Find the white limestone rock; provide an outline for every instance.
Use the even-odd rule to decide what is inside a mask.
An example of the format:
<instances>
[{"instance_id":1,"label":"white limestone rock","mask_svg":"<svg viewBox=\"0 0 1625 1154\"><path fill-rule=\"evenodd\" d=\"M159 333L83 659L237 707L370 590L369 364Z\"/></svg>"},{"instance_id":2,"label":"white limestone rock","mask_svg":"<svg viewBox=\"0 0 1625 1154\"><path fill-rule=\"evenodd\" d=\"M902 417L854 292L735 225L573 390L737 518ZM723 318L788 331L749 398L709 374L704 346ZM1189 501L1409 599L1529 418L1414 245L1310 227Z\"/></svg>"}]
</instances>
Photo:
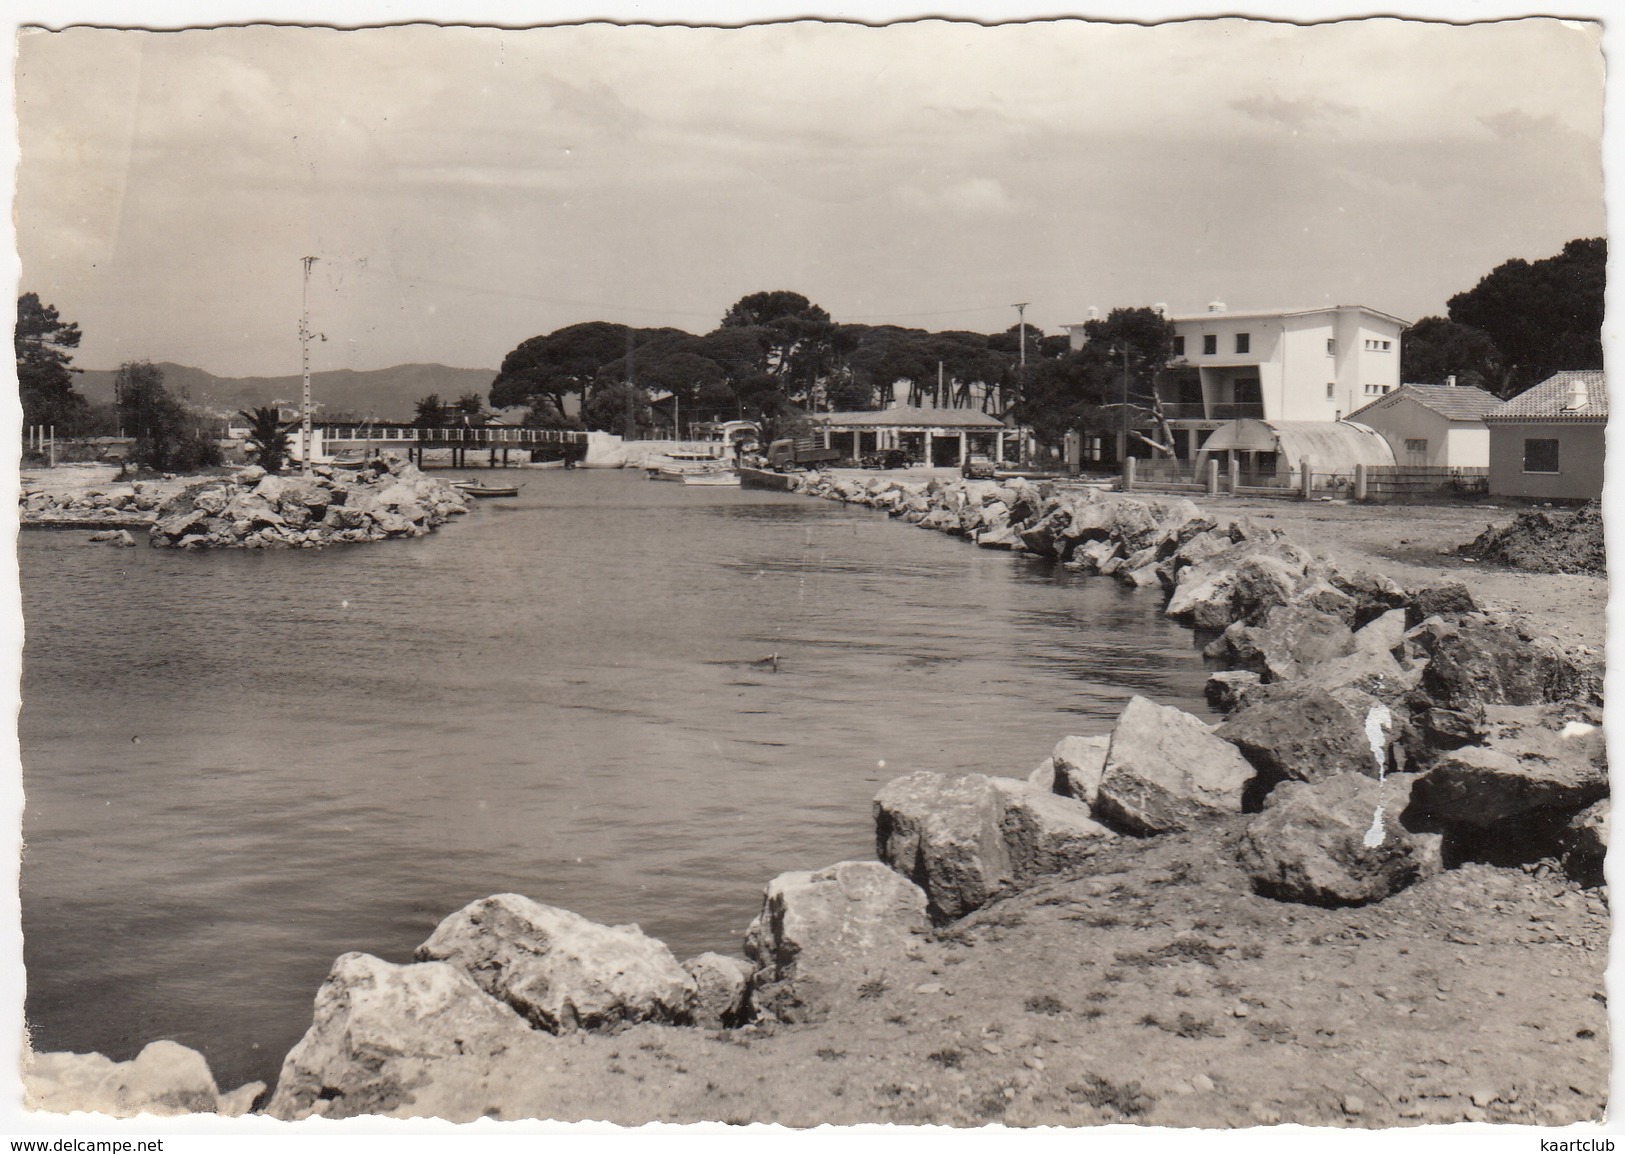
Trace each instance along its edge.
<instances>
[{"instance_id":1,"label":"white limestone rock","mask_svg":"<svg viewBox=\"0 0 1625 1154\"><path fill-rule=\"evenodd\" d=\"M687 1022L697 986L664 944L643 934L636 925L606 927L574 913L510 893L479 899L446 918L414 954L419 961L446 961L461 967L486 992L511 1006L535 1026L556 1033L610 1028L636 1021Z\"/></svg>"}]
</instances>

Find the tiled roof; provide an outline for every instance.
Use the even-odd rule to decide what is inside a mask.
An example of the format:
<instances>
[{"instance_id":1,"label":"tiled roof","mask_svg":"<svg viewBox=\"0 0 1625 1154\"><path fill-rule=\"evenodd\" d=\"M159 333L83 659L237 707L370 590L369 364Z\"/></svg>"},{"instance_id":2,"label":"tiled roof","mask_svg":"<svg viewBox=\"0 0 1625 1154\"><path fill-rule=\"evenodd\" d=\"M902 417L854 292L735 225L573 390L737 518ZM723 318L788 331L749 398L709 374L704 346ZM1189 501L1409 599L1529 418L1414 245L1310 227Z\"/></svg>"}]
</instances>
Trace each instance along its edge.
<instances>
[{"instance_id":1,"label":"tiled roof","mask_svg":"<svg viewBox=\"0 0 1625 1154\"><path fill-rule=\"evenodd\" d=\"M1408 398L1449 420L1462 421L1480 420L1489 412L1496 410L1504 403L1488 392L1477 387L1422 384L1404 384L1392 392L1357 410L1348 419L1357 420L1360 413L1389 406L1401 399Z\"/></svg>"},{"instance_id":2,"label":"tiled roof","mask_svg":"<svg viewBox=\"0 0 1625 1154\"><path fill-rule=\"evenodd\" d=\"M1508 401L1486 419L1501 421L1521 419L1605 419L1608 414L1606 379L1603 369L1560 372ZM1584 385L1584 404L1574 405L1579 391L1576 385Z\"/></svg>"},{"instance_id":3,"label":"tiled roof","mask_svg":"<svg viewBox=\"0 0 1625 1154\"><path fill-rule=\"evenodd\" d=\"M820 414L815 416L816 421L831 427L847 429L886 427L967 429L999 429L1007 427L998 418L974 409L940 409L911 406L899 406L882 410Z\"/></svg>"}]
</instances>

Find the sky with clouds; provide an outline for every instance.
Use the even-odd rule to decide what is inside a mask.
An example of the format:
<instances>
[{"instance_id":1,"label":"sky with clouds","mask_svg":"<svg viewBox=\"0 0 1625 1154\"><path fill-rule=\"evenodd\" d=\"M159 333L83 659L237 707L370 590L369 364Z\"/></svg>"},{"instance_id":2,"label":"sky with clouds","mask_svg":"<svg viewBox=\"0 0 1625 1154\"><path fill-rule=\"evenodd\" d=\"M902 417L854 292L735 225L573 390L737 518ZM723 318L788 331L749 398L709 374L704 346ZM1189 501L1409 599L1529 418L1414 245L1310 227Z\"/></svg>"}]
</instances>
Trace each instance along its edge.
<instances>
[{"instance_id":1,"label":"sky with clouds","mask_svg":"<svg viewBox=\"0 0 1625 1154\"><path fill-rule=\"evenodd\" d=\"M1605 228L1601 159L1603 61L1594 26L1539 19L1459 26L1377 18L1308 27L1232 19L1139 26L1066 20L998 26L930 21L879 28L803 22L737 29L586 26L524 30L422 26L354 31L268 26L174 32L81 29L20 35L15 85L21 154L15 213L22 283L84 328L78 364L98 369L141 358L189 363L223 375L297 373L302 255L318 256L310 285L315 367L371 369L414 360L490 368L524 338L592 318L708 332L737 297L762 289L800 290L840 320L996 332L1015 321L1014 301L1048 332L1100 308L1165 302L1183 312L1220 298L1234 308L1360 303L1415 321L1509 257L1538 259Z\"/></svg>"}]
</instances>

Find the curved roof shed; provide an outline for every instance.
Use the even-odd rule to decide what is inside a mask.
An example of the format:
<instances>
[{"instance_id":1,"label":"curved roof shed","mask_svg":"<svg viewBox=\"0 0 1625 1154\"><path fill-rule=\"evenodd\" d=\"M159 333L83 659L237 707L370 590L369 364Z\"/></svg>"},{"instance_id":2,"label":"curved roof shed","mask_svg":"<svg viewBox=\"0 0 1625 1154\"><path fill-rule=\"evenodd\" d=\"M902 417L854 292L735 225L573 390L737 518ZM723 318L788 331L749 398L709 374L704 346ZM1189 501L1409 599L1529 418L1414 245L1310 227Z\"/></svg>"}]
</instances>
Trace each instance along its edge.
<instances>
[{"instance_id":1,"label":"curved roof shed","mask_svg":"<svg viewBox=\"0 0 1625 1154\"><path fill-rule=\"evenodd\" d=\"M1197 458L1198 469L1203 468L1212 454L1228 451L1247 453L1276 453L1278 472L1296 472L1299 462L1308 458L1315 473L1352 474L1356 465L1391 466L1395 464L1393 451L1386 439L1369 427L1349 421L1318 422L1269 421L1254 419L1229 421L1215 430L1202 445Z\"/></svg>"}]
</instances>

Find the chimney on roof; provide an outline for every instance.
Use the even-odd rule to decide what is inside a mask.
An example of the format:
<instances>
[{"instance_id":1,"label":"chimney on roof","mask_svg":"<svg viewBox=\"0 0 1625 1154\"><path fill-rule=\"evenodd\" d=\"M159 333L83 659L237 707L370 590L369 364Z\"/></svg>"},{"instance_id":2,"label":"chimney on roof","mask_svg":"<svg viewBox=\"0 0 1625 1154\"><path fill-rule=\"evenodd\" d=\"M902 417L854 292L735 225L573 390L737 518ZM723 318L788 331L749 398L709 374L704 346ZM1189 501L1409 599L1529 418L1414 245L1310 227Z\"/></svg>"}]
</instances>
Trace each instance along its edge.
<instances>
[{"instance_id":1,"label":"chimney on roof","mask_svg":"<svg viewBox=\"0 0 1625 1154\"><path fill-rule=\"evenodd\" d=\"M1166 318L1168 314L1168 306L1166 302L1158 302L1153 305L1153 310L1160 316Z\"/></svg>"},{"instance_id":2,"label":"chimney on roof","mask_svg":"<svg viewBox=\"0 0 1625 1154\"><path fill-rule=\"evenodd\" d=\"M1585 408L1588 403L1588 392L1586 382L1582 379L1575 379L1570 382L1568 403L1564 406L1566 411L1572 411Z\"/></svg>"},{"instance_id":3,"label":"chimney on roof","mask_svg":"<svg viewBox=\"0 0 1625 1154\"><path fill-rule=\"evenodd\" d=\"M1457 377L1453 374L1447 376L1445 383L1447 387L1457 387Z\"/></svg>"},{"instance_id":4,"label":"chimney on roof","mask_svg":"<svg viewBox=\"0 0 1625 1154\"><path fill-rule=\"evenodd\" d=\"M1210 301L1207 307L1208 312L1213 313L1222 313L1228 311L1225 302L1218 300Z\"/></svg>"},{"instance_id":5,"label":"chimney on roof","mask_svg":"<svg viewBox=\"0 0 1625 1154\"><path fill-rule=\"evenodd\" d=\"M1100 320L1100 312L1099 307L1091 306L1088 311L1089 320Z\"/></svg>"}]
</instances>

